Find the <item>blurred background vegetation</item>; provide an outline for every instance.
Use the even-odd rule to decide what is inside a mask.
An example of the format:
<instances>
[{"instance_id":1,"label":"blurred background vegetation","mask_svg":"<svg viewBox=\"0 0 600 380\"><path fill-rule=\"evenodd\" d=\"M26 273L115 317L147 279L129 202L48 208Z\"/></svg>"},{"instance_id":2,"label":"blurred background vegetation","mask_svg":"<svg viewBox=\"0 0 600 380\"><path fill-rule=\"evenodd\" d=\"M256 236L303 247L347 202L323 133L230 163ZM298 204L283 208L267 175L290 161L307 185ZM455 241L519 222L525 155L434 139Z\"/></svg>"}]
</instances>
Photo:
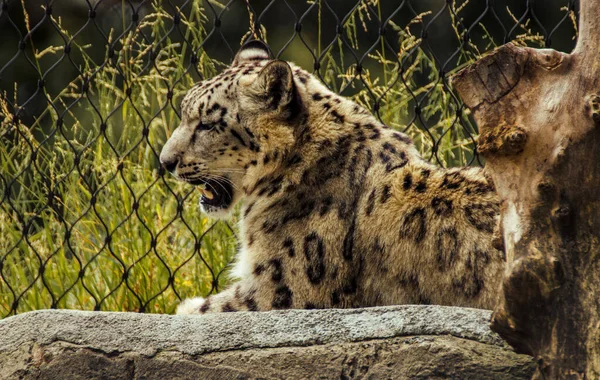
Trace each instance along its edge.
<instances>
[{"instance_id":1,"label":"blurred background vegetation","mask_svg":"<svg viewBox=\"0 0 600 380\"><path fill-rule=\"evenodd\" d=\"M199 194L190 187L172 180L158 165L158 152L179 121L179 104L187 88L199 80L213 76L228 65L241 43L253 37L267 41L278 58L293 61L320 77L330 88L367 106L386 124L410 134L425 157L443 166L479 165L475 143L477 132L461 102L452 93L448 77L459 68L505 42L569 51L575 46L577 5L574 0L411 0L211 0L45 0L0 0L0 309L0 317L31 310L54 307L93 310L172 312L180 298L213 293L228 283L227 269L236 249L236 216L228 223L211 221L200 214L197 205Z\"/></svg>"}]
</instances>

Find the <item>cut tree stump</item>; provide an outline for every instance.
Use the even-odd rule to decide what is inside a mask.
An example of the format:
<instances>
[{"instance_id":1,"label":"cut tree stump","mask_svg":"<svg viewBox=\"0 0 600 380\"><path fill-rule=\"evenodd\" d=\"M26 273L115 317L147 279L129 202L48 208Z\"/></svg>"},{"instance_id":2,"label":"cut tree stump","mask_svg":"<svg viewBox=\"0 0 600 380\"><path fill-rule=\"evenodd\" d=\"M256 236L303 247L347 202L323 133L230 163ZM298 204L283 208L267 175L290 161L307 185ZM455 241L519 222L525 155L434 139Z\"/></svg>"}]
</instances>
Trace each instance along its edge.
<instances>
[{"instance_id":1,"label":"cut tree stump","mask_svg":"<svg viewBox=\"0 0 600 380\"><path fill-rule=\"evenodd\" d=\"M533 355L537 360L538 368L534 378L599 379L600 373L600 0L580 0L579 38L575 50L567 54L548 49L533 49L507 44L458 73L453 79L455 89L472 112L480 130L478 150L486 159L486 170L492 178L502 202L499 227L508 263L500 299L492 318L492 327L519 352Z\"/></svg>"}]
</instances>

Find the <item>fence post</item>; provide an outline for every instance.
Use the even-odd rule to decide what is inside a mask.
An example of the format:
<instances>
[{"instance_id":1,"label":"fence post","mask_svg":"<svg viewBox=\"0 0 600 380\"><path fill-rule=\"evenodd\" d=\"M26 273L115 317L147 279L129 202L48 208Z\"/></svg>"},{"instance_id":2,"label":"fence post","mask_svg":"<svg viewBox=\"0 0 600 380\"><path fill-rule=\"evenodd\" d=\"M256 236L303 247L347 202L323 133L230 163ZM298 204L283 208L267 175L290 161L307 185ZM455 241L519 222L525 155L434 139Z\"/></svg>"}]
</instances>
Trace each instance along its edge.
<instances>
[{"instance_id":1,"label":"fence post","mask_svg":"<svg viewBox=\"0 0 600 380\"><path fill-rule=\"evenodd\" d=\"M492 177L502 201L500 225L508 263L501 296L492 318L492 328L508 341L518 352L531 354L537 358L538 368L534 378L598 378L600 374L600 192L600 44L600 0L580 0L580 36L575 50L569 55L548 49L533 49L507 44L458 73L453 79L455 89L472 111L480 129L479 150L487 160L486 169Z\"/></svg>"}]
</instances>

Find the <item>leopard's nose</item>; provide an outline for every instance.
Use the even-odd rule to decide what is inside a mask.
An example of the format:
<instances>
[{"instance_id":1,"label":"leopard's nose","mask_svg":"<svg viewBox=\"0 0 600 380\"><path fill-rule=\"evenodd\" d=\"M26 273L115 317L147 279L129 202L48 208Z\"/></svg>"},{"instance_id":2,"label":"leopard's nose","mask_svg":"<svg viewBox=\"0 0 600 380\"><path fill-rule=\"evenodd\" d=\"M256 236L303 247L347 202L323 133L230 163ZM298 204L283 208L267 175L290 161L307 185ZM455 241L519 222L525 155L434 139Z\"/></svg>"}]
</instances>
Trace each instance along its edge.
<instances>
[{"instance_id":1,"label":"leopard's nose","mask_svg":"<svg viewBox=\"0 0 600 380\"><path fill-rule=\"evenodd\" d=\"M181 148L181 143L177 143L182 141L180 129L178 127L173 134L166 142L162 149L159 157L159 161L162 167L168 171L174 174L177 167L182 158L183 154L183 150Z\"/></svg>"},{"instance_id":2,"label":"leopard's nose","mask_svg":"<svg viewBox=\"0 0 600 380\"><path fill-rule=\"evenodd\" d=\"M179 161L177 158L176 160L170 161L162 161L161 159L161 165L168 171L172 173L174 173L175 170Z\"/></svg>"},{"instance_id":3,"label":"leopard's nose","mask_svg":"<svg viewBox=\"0 0 600 380\"><path fill-rule=\"evenodd\" d=\"M160 155L159 159L161 166L165 168L168 172L174 173L177 167L180 160L180 158L178 155L168 154L168 153L164 148Z\"/></svg>"}]
</instances>

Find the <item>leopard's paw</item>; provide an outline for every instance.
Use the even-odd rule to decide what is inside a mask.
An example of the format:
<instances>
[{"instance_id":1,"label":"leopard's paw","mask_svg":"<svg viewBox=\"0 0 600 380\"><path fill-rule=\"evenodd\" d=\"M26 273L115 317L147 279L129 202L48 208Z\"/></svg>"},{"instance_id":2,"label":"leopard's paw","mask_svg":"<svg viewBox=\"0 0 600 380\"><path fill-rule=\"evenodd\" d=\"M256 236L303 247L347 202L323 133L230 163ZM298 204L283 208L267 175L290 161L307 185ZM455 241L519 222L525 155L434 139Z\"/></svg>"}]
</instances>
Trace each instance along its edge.
<instances>
[{"instance_id":1,"label":"leopard's paw","mask_svg":"<svg viewBox=\"0 0 600 380\"><path fill-rule=\"evenodd\" d=\"M178 315L201 314L200 308L205 304L205 299L200 297L194 298L189 298L182 301L178 306L176 310L176 314Z\"/></svg>"}]
</instances>

